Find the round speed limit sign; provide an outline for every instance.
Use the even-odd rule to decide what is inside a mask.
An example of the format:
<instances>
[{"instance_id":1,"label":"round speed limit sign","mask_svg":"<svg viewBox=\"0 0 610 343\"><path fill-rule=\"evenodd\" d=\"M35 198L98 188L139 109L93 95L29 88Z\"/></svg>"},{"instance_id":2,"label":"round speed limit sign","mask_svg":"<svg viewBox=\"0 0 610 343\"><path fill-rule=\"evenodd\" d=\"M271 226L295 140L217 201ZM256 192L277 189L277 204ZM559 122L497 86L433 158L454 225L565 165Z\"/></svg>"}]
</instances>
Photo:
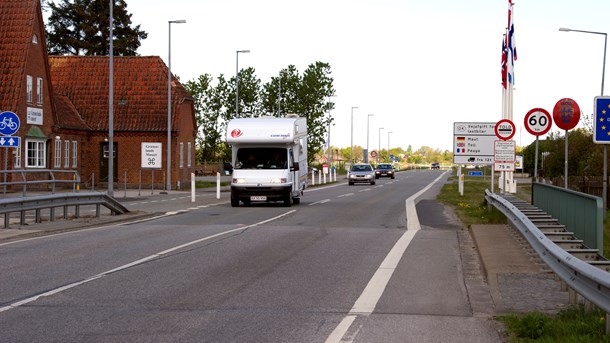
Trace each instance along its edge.
<instances>
[{"instance_id":1,"label":"round speed limit sign","mask_svg":"<svg viewBox=\"0 0 610 343\"><path fill-rule=\"evenodd\" d=\"M533 135L538 136L546 134L551 128L552 124L552 119L550 114L545 110L541 108L534 108L527 113L524 118L524 124L527 131Z\"/></svg>"}]
</instances>

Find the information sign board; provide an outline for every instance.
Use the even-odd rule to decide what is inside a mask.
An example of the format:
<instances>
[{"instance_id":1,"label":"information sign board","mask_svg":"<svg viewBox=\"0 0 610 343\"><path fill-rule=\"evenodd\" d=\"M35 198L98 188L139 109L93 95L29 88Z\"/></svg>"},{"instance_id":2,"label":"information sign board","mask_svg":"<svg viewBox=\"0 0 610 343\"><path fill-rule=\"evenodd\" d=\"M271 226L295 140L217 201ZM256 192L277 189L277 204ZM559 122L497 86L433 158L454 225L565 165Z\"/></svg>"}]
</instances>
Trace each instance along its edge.
<instances>
[{"instance_id":1,"label":"information sign board","mask_svg":"<svg viewBox=\"0 0 610 343\"><path fill-rule=\"evenodd\" d=\"M141 145L141 168L148 169L162 169L162 143L158 142L142 142Z\"/></svg>"},{"instance_id":2,"label":"information sign board","mask_svg":"<svg viewBox=\"0 0 610 343\"><path fill-rule=\"evenodd\" d=\"M516 145L514 140L497 140L494 144L494 171L515 171L515 149Z\"/></svg>"},{"instance_id":3,"label":"information sign board","mask_svg":"<svg viewBox=\"0 0 610 343\"><path fill-rule=\"evenodd\" d=\"M453 151L453 164L466 164L489 165L493 164L494 152L494 142L497 138L495 134L495 122L454 122L454 128Z\"/></svg>"}]
</instances>

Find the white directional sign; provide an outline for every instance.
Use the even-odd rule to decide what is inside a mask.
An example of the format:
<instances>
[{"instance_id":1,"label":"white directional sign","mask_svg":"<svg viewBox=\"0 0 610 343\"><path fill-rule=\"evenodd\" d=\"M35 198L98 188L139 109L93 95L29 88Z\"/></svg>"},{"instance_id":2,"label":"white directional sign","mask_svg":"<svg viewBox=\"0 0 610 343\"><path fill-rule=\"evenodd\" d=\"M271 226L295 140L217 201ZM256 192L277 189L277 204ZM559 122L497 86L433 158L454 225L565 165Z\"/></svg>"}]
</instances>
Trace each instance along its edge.
<instances>
[{"instance_id":1,"label":"white directional sign","mask_svg":"<svg viewBox=\"0 0 610 343\"><path fill-rule=\"evenodd\" d=\"M156 142L142 142L141 145L141 167L148 169L162 169L162 143Z\"/></svg>"},{"instance_id":2,"label":"white directional sign","mask_svg":"<svg viewBox=\"0 0 610 343\"><path fill-rule=\"evenodd\" d=\"M511 140L504 141L502 140L496 140L494 143L494 171L515 171L515 148L516 146L515 141Z\"/></svg>"},{"instance_id":3,"label":"white directional sign","mask_svg":"<svg viewBox=\"0 0 610 343\"><path fill-rule=\"evenodd\" d=\"M20 137L16 136L2 136L4 137L0 137L0 147L19 147L20 145Z\"/></svg>"},{"instance_id":4,"label":"white directional sign","mask_svg":"<svg viewBox=\"0 0 610 343\"><path fill-rule=\"evenodd\" d=\"M495 122L456 122L454 125L454 144L453 164L485 164L489 165L494 163L494 143L497 138L495 134Z\"/></svg>"}]
</instances>

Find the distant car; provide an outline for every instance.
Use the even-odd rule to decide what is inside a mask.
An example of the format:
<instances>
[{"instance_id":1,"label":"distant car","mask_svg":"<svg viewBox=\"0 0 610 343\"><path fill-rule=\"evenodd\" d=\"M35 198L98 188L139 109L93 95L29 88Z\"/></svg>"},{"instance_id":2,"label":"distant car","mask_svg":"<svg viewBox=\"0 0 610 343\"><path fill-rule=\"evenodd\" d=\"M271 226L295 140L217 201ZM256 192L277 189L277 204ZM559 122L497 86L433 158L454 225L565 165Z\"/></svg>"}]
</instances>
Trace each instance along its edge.
<instances>
[{"instance_id":1,"label":"distant car","mask_svg":"<svg viewBox=\"0 0 610 343\"><path fill-rule=\"evenodd\" d=\"M392 179L396 178L395 177L395 172L394 168L392 164L379 164L375 169L375 178L378 179L381 177L389 177Z\"/></svg>"},{"instance_id":2,"label":"distant car","mask_svg":"<svg viewBox=\"0 0 610 343\"><path fill-rule=\"evenodd\" d=\"M369 164L354 164L350 169L348 173L348 183L350 186L356 183L369 183L374 186L375 182L375 173L373 167Z\"/></svg>"},{"instance_id":3,"label":"distant car","mask_svg":"<svg viewBox=\"0 0 610 343\"><path fill-rule=\"evenodd\" d=\"M431 169L440 169L440 164L438 163L432 163L431 165Z\"/></svg>"}]
</instances>

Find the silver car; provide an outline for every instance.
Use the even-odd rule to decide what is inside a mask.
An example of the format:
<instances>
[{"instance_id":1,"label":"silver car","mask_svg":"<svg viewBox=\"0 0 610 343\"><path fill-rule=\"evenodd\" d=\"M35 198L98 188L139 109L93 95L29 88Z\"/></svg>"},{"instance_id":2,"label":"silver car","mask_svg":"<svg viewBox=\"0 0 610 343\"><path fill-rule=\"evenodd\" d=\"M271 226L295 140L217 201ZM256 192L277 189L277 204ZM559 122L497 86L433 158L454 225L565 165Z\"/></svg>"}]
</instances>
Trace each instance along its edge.
<instances>
[{"instance_id":1,"label":"silver car","mask_svg":"<svg viewBox=\"0 0 610 343\"><path fill-rule=\"evenodd\" d=\"M348 185L354 185L354 183L369 183L374 186L375 182L375 174L374 170L370 164L354 164L350 169L348 173Z\"/></svg>"}]
</instances>

